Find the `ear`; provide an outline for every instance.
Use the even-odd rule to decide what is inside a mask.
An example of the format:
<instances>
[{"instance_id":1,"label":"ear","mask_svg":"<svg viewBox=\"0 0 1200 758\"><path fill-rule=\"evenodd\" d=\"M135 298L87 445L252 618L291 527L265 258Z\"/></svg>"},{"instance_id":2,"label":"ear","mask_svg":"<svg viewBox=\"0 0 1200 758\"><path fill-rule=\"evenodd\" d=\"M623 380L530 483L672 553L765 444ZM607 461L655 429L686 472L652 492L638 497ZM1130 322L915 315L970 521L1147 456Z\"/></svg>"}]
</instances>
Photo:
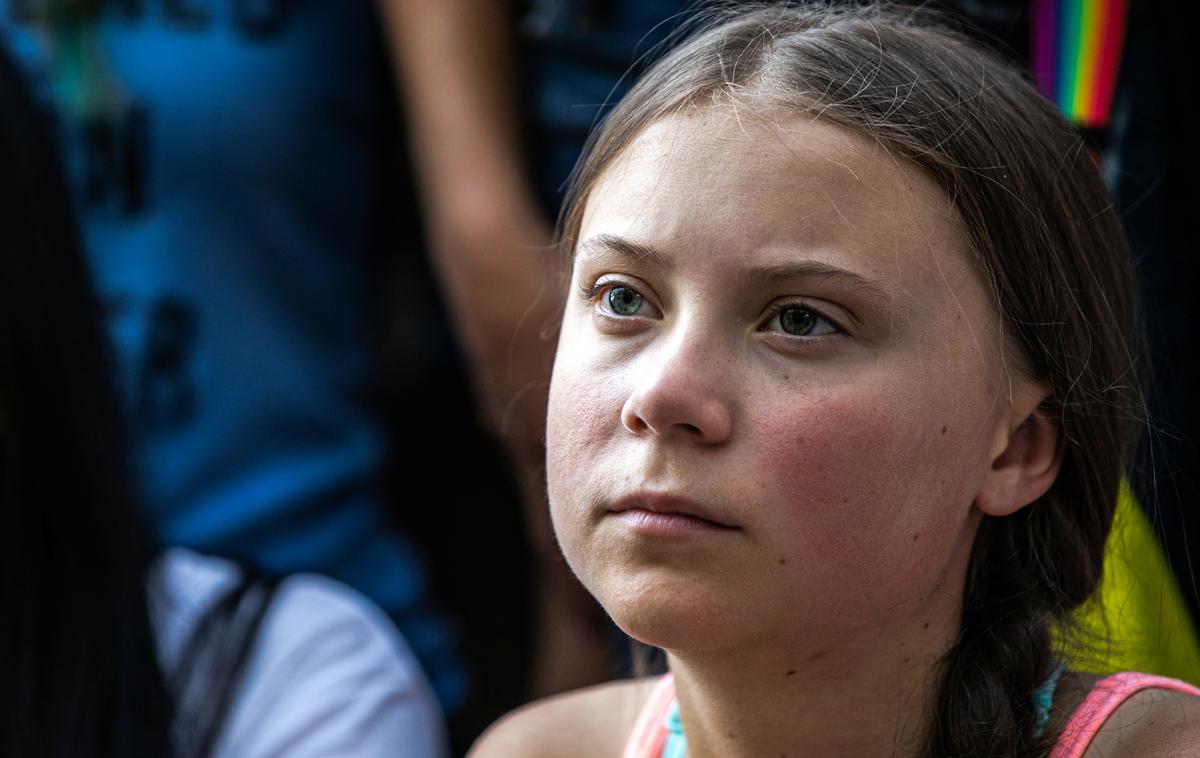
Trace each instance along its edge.
<instances>
[{"instance_id":1,"label":"ear","mask_svg":"<svg viewBox=\"0 0 1200 758\"><path fill-rule=\"evenodd\" d=\"M1014 403L1010 417L1000 425L992 452L991 468L975 501L975 506L986 515L1007 516L1032 503L1048 491L1060 471L1064 452L1059 443L1059 426L1057 417L1050 412L1045 402L1049 395L1045 387L1031 383L1020 393L1022 397Z\"/></svg>"}]
</instances>

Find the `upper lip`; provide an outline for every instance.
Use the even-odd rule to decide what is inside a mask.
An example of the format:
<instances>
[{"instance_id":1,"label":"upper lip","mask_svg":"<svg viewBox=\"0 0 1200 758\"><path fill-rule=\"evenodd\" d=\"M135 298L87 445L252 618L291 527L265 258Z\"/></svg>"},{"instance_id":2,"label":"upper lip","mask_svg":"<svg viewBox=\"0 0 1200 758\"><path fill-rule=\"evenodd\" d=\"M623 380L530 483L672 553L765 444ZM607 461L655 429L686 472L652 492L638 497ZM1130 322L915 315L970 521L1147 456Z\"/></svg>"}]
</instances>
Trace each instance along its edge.
<instances>
[{"instance_id":1,"label":"upper lip","mask_svg":"<svg viewBox=\"0 0 1200 758\"><path fill-rule=\"evenodd\" d=\"M671 493L639 491L622 496L611 503L608 510L613 513L638 509L658 513L684 515L702 519L723 527L740 528L712 509L697 501L681 495Z\"/></svg>"}]
</instances>

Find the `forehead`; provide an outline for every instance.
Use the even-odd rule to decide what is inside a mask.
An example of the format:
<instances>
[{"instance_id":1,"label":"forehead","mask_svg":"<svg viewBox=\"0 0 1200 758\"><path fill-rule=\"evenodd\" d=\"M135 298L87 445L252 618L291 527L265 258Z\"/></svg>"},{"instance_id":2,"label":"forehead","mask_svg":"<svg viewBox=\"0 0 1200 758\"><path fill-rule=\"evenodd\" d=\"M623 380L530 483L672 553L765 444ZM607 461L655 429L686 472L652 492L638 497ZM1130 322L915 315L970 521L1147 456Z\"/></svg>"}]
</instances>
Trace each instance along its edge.
<instances>
[{"instance_id":1,"label":"forehead","mask_svg":"<svg viewBox=\"0 0 1200 758\"><path fill-rule=\"evenodd\" d=\"M694 108L652 123L608 166L590 193L579 232L581 242L600 234L616 235L721 267L732 267L752 258L794 259L797 255L848 268L868 278L890 280L904 291L936 275L940 281L978 280L971 267L967 241L947 196L917 167L892 155L870 138L821 119L802 114L763 111L724 105Z\"/></svg>"}]
</instances>

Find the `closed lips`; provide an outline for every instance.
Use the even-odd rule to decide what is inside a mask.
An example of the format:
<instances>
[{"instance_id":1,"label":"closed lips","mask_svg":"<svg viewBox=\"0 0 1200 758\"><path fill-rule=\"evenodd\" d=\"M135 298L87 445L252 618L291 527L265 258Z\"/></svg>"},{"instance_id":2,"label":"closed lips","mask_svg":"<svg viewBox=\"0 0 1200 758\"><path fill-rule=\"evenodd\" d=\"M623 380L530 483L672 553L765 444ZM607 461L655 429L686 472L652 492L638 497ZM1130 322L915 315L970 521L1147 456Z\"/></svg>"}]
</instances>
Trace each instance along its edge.
<instances>
[{"instance_id":1,"label":"closed lips","mask_svg":"<svg viewBox=\"0 0 1200 758\"><path fill-rule=\"evenodd\" d=\"M741 528L698 502L678 496L655 494L634 494L625 496L613 502L609 509L610 513L619 513L634 510L641 510L668 516L679 516L691 518L706 522L719 527L734 529Z\"/></svg>"}]
</instances>

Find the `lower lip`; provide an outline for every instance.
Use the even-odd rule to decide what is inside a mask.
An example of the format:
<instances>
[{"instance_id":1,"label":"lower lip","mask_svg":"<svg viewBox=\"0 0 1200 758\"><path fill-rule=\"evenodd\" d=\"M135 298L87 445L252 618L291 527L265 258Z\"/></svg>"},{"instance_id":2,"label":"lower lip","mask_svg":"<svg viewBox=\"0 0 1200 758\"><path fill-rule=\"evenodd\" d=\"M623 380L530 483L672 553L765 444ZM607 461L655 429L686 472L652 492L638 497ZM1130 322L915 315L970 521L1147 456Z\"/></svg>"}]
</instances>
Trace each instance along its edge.
<instances>
[{"instance_id":1,"label":"lower lip","mask_svg":"<svg viewBox=\"0 0 1200 758\"><path fill-rule=\"evenodd\" d=\"M632 509L613 513L613 516L623 523L631 530L641 535L665 538L678 538L709 535L717 533L739 531L736 527L726 526L692 516L683 514L654 512L640 509Z\"/></svg>"}]
</instances>

